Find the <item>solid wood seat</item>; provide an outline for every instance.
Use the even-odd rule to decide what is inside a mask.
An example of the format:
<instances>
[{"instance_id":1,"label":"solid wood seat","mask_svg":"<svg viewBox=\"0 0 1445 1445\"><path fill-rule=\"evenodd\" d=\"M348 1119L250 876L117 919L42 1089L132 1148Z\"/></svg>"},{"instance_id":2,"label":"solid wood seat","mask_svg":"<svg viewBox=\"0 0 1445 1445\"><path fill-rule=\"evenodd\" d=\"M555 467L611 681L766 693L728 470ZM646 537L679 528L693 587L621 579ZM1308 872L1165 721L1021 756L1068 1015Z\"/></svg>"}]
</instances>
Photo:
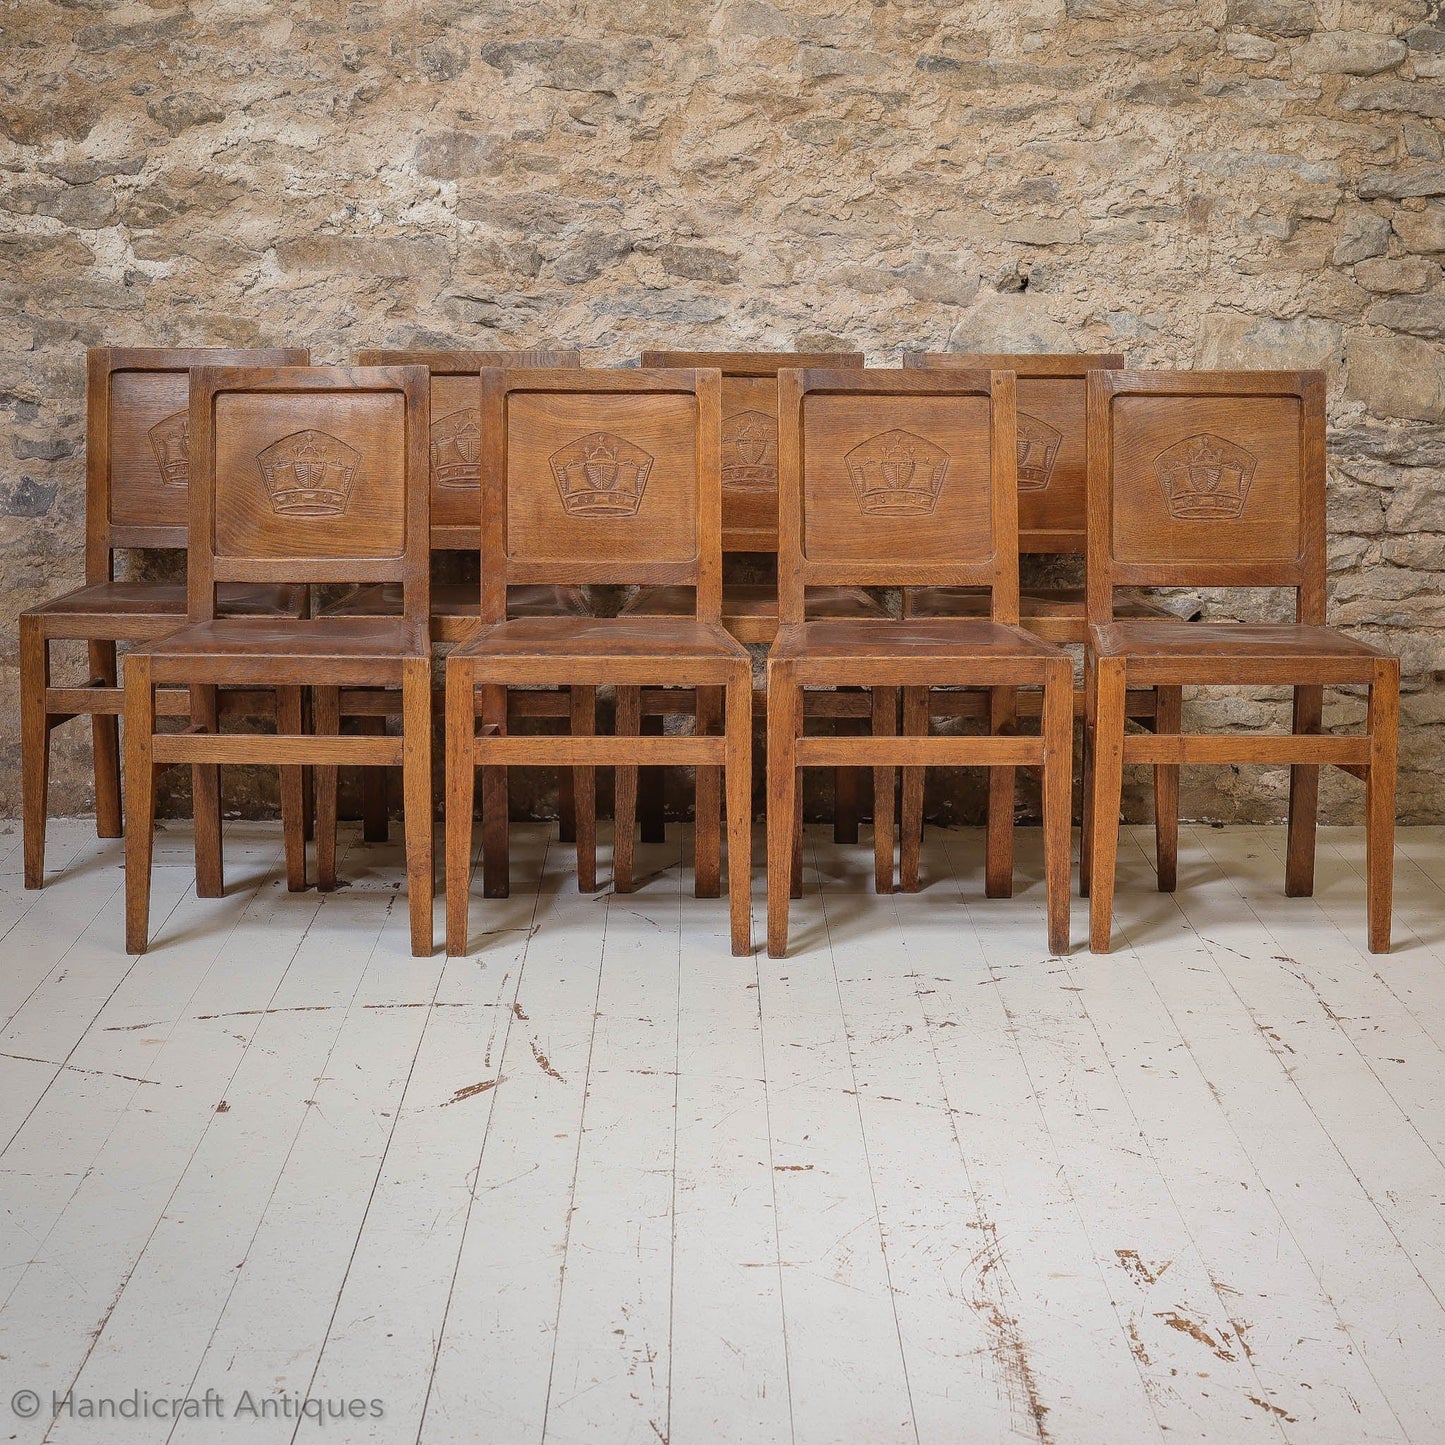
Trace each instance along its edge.
<instances>
[{"instance_id":1,"label":"solid wood seat","mask_svg":"<svg viewBox=\"0 0 1445 1445\"><path fill-rule=\"evenodd\" d=\"M746 650L720 625L695 618L622 617L606 618L515 617L491 626L483 625L453 650L456 654L485 664L482 671L520 661L527 669L541 656L564 678L581 682L638 684L714 682L750 658ZM687 676L678 675L678 667L693 664Z\"/></svg>"},{"instance_id":2,"label":"solid wood seat","mask_svg":"<svg viewBox=\"0 0 1445 1445\"><path fill-rule=\"evenodd\" d=\"M770 584L724 582L722 594L722 624L741 642L770 643L778 630L777 586ZM852 618L883 617L887 615L879 603L862 588L824 587L811 589L806 604L808 616L820 618ZM694 609L692 589L677 587L643 589L623 608L623 615L658 617L689 615Z\"/></svg>"},{"instance_id":3,"label":"solid wood seat","mask_svg":"<svg viewBox=\"0 0 1445 1445\"><path fill-rule=\"evenodd\" d=\"M1155 809L1158 888L1172 892L1177 882L1177 776L1181 764L1289 766L1290 786L1285 892L1305 897L1313 891L1319 768L1329 764L1366 781L1368 947L1378 953L1389 949L1400 664L1396 657L1326 626L1325 376L1319 372L1094 372L1088 377L1089 424L1087 577L1090 642L1086 652L1085 814L1080 887L1091 894L1091 946L1099 953L1110 949L1122 771L1130 763L1154 767L1156 796L1168 789L1170 806ZM1151 734L1126 731L1126 695L1131 682L1179 697L1183 685L1288 685L1294 692L1292 732L1185 733L1179 711L1161 712ZM1296 623L1195 622L1188 624L1121 618L1114 605L1120 588L1143 587L1285 589L1294 593ZM1366 685L1370 697L1363 735L1327 735L1323 728L1323 688L1343 684Z\"/></svg>"},{"instance_id":4,"label":"solid wood seat","mask_svg":"<svg viewBox=\"0 0 1445 1445\"><path fill-rule=\"evenodd\" d=\"M1034 681L1040 680L1058 654L1023 627L984 618L912 618L858 621L822 620L782 626L769 659L791 662L800 683L830 682L836 685L867 685L885 662L900 684L945 685L961 680L954 669L966 666L972 677L992 663L1001 663L1016 681L1020 661L1040 663Z\"/></svg>"},{"instance_id":5,"label":"solid wood seat","mask_svg":"<svg viewBox=\"0 0 1445 1445\"><path fill-rule=\"evenodd\" d=\"M86 406L86 520L85 585L20 614L19 637L24 885L38 889L43 881L51 732L76 716L91 718L97 835L118 838L122 831L119 716L123 708L117 643L146 641L170 630L186 616L186 584L115 579L117 550L187 547L188 409L189 368L194 365L305 363L305 350L94 348L87 355ZM303 592L267 584L231 588L225 604L238 611L300 613ZM77 685L57 686L51 676L51 642L86 641L89 673ZM274 699L222 694L221 702L231 701L251 712L272 707ZM186 698L172 695L163 701L167 712L187 705Z\"/></svg>"}]
</instances>

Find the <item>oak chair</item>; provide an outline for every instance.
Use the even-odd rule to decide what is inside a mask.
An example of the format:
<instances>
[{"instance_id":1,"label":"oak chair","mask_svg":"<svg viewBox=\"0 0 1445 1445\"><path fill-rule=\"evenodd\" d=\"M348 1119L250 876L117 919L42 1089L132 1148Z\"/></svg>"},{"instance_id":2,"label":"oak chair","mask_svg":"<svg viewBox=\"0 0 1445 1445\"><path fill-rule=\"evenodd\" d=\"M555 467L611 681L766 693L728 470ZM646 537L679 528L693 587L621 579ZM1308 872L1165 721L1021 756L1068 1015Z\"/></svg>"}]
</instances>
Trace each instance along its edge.
<instances>
[{"instance_id":1,"label":"oak chair","mask_svg":"<svg viewBox=\"0 0 1445 1445\"><path fill-rule=\"evenodd\" d=\"M97 834L104 839L122 836L119 724L123 695L118 683L117 643L143 642L174 630L186 620L185 583L117 579L116 551L134 548L183 548L187 545L188 423L189 367L202 364L251 365L306 364L306 350L94 348L87 355L85 585L23 613L19 619L24 887L39 888L43 881L51 731L73 718L89 716L92 727ZM282 616L300 611L300 593L268 583L225 586L218 600L227 612ZM79 686L52 686L51 642L85 641L90 678ZM158 703L169 714L190 712L186 694L168 688ZM267 696L235 699L239 707L269 709L272 700Z\"/></svg>"},{"instance_id":2,"label":"oak chair","mask_svg":"<svg viewBox=\"0 0 1445 1445\"><path fill-rule=\"evenodd\" d=\"M433 561L479 554L481 537L479 375L484 366L578 368L581 354L575 351L362 350L357 356L358 366L425 366L430 374L430 436L431 544ZM345 718L357 718L364 732L383 734L387 717L397 715L399 700L394 692L370 689L316 693L318 730L338 732ZM480 583L433 577L431 585L431 640L448 647L467 634L479 615ZM590 609L580 589L548 586L513 587L507 601L512 616L585 615ZM333 768L317 776L318 869L326 880L334 882L336 775ZM325 610L324 616L398 615L401 609L401 588L395 583L358 588ZM362 771L363 835L368 841L385 841L388 827L385 771L368 767ZM514 713L570 720L571 699L556 692L517 692L510 699ZM563 770L560 791L562 840L577 836L572 771ZM581 799L584 838L595 833L595 799Z\"/></svg>"},{"instance_id":3,"label":"oak chair","mask_svg":"<svg viewBox=\"0 0 1445 1445\"><path fill-rule=\"evenodd\" d=\"M616 767L619 792L639 765L696 765L699 779L695 882L701 896L716 876L717 799L705 800L703 780L722 771L726 783L732 952L748 953L751 802L751 671L747 651L721 625L720 471L721 379L717 370L535 371L490 369L482 373L482 618L474 635L453 649L446 662L446 860L448 953L464 953L468 940L468 897L475 768L500 799L483 799L483 868L504 888L507 863L506 769L511 766ZM693 589L693 611L686 617L507 617L507 588L516 585L590 584L682 586ZM642 737L620 701L617 737L595 737L590 702L595 687L609 683L633 699L641 688L682 686L723 691L722 735ZM588 703L574 711L572 736L508 736L507 689L534 684L573 687ZM614 838L615 886L631 886L633 832L617 827ZM618 816L630 816L633 804L623 801Z\"/></svg>"},{"instance_id":4,"label":"oak chair","mask_svg":"<svg viewBox=\"0 0 1445 1445\"><path fill-rule=\"evenodd\" d=\"M1016 468L1016 384L1013 372L788 370L780 377L780 630L768 660L768 950L776 958L786 952L789 903L796 877L798 769L807 766L873 765L875 880L879 892L893 891L893 768L939 766L1042 767L1049 948L1057 954L1068 948L1072 699L1072 665L1066 653L1019 627ZM895 688L927 692L934 687L1042 688L1041 736L895 736ZM986 587L986 616L808 621L803 600L808 585ZM804 737L801 693L808 686L872 688L874 736L841 738ZM1012 811L989 814L988 853L1011 855Z\"/></svg>"},{"instance_id":5,"label":"oak chair","mask_svg":"<svg viewBox=\"0 0 1445 1445\"><path fill-rule=\"evenodd\" d=\"M1084 856L1091 896L1091 948L1106 953L1110 946L1122 768L1126 764L1288 764L1291 773L1285 892L1307 897L1313 890L1319 767L1331 764L1366 781L1369 949L1380 953L1389 949L1400 665L1397 658L1326 626L1325 378L1321 372L1161 373L1097 372L1089 377L1087 731ZM1186 734L1157 720L1154 734L1126 733L1124 697L1129 684L1290 686L1294 697L1292 734ZM1197 622L1184 627L1114 613L1116 589L1137 586L1277 588L1295 593L1295 623ZM1325 736L1321 721L1324 686L1368 687L1368 716L1364 736ZM1177 832L1159 836L1159 888L1171 892L1175 886Z\"/></svg>"},{"instance_id":6,"label":"oak chair","mask_svg":"<svg viewBox=\"0 0 1445 1445\"><path fill-rule=\"evenodd\" d=\"M403 766L405 798L405 837L412 952L421 957L432 952L432 841L429 604L428 377L423 368L202 368L192 371L189 409L192 465L187 626L130 653L125 684L126 792L131 824L126 839L127 945L137 954L147 948L156 766L170 764L271 763L281 767L283 793L299 804L301 766ZM396 617L269 619L217 616L216 593L223 583L400 583L403 611ZM156 685L206 689L222 682L277 688L277 735L221 735L214 716L198 717L184 734L156 732ZM403 692L402 736L320 736L302 731L301 689L390 686ZM299 831L286 830L287 886L306 887L306 855ZM212 868L220 872L218 828Z\"/></svg>"},{"instance_id":7,"label":"oak chair","mask_svg":"<svg viewBox=\"0 0 1445 1445\"><path fill-rule=\"evenodd\" d=\"M778 553L777 442L778 373L784 368L829 367L862 368L862 353L732 352L688 352L655 350L642 353L643 368L718 368L722 375L722 545L724 554ZM723 580L722 623L731 634L743 643L771 644L778 627L778 584ZM715 718L721 701L715 696L650 692L639 698L623 697L623 707L640 715L642 730L660 733L666 712ZM809 616L841 618L885 617L886 613L866 591L853 587L811 588L807 601ZM690 588L642 588L623 610L627 616L687 616L693 608ZM858 770L835 771L835 838L840 842L856 842L858 831ZM649 785L640 795L643 840L660 842L663 832L662 771L650 768L644 776ZM813 706L831 708L830 716L867 719L867 699L861 694L811 695ZM617 827L630 832L632 818L617 817ZM754 703L764 705L766 693L759 689ZM630 784L625 790L625 799L637 794Z\"/></svg>"}]
</instances>

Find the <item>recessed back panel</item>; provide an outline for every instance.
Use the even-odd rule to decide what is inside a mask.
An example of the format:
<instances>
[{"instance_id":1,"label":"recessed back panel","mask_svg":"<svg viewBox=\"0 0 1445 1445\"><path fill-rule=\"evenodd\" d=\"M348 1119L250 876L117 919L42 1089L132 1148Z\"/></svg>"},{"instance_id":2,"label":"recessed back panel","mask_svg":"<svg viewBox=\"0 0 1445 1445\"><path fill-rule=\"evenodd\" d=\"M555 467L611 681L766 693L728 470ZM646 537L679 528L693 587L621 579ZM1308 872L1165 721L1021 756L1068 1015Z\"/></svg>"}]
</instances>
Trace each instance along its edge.
<instances>
[{"instance_id":1,"label":"recessed back panel","mask_svg":"<svg viewBox=\"0 0 1445 1445\"><path fill-rule=\"evenodd\" d=\"M698 554L697 400L690 394L515 392L507 396L506 476L507 496L506 556L512 561L574 563L691 562Z\"/></svg>"},{"instance_id":2,"label":"recessed back panel","mask_svg":"<svg viewBox=\"0 0 1445 1445\"><path fill-rule=\"evenodd\" d=\"M189 464L188 406L189 396L188 372L182 370L125 370L110 373L110 522L124 526L186 526Z\"/></svg>"},{"instance_id":3,"label":"recessed back panel","mask_svg":"<svg viewBox=\"0 0 1445 1445\"><path fill-rule=\"evenodd\" d=\"M809 563L951 563L987 560L993 553L990 407L982 396L863 396L808 394L803 401L803 552Z\"/></svg>"},{"instance_id":4,"label":"recessed back panel","mask_svg":"<svg viewBox=\"0 0 1445 1445\"><path fill-rule=\"evenodd\" d=\"M1086 439L1086 379L1082 376L1018 379L1018 476L1020 551L1032 550L1028 533L1068 533L1077 537L1077 550L1082 550L1085 529Z\"/></svg>"}]
</instances>

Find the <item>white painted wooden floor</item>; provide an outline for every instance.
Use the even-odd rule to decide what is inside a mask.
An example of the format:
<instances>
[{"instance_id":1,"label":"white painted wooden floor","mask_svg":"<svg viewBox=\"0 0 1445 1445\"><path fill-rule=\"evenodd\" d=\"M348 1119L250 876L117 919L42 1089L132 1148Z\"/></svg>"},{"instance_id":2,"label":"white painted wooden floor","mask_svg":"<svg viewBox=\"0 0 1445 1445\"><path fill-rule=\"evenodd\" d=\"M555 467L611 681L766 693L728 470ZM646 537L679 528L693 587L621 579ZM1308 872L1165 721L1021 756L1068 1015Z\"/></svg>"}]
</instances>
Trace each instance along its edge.
<instances>
[{"instance_id":1,"label":"white painted wooden floor","mask_svg":"<svg viewBox=\"0 0 1445 1445\"><path fill-rule=\"evenodd\" d=\"M1038 838L1021 833L1019 897L985 901L977 833L929 833L923 893L880 899L869 892L871 856L813 834L790 960L728 957L726 903L695 901L674 845L642 850L643 890L628 898L576 894L569 850L519 827L510 901L473 907L477 957L411 960L397 847L347 847L349 887L329 898L285 893L275 825L231 825L225 900L192 898L188 828L171 826L159 841L152 952L123 955L120 846L56 822L44 893L21 891L17 828L0 838L0 1192L0 1440L514 1442L651 1445L1213 1441L1445 1441L1445 829L1401 831L1395 954L1375 959L1363 950L1362 836L1324 830L1316 900L1284 899L1281 829L1186 829L1176 898L1156 894L1144 831L1122 850L1119 952L1091 958L1077 902L1072 958L1044 955ZM170 1419L169 1399L210 1392L209 1418ZM130 1398L144 1419L85 1419L96 1402ZM366 1417L318 1422L315 1410L357 1400Z\"/></svg>"}]
</instances>

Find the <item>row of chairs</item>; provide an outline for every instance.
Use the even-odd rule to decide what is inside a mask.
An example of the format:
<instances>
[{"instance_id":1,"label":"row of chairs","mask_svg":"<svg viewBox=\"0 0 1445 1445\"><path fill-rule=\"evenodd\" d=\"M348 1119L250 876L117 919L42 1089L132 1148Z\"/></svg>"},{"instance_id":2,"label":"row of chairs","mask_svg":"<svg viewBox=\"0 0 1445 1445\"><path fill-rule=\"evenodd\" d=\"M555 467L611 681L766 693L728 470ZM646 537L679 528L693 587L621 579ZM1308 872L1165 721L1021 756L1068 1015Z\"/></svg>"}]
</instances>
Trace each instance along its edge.
<instances>
[{"instance_id":1,"label":"row of chairs","mask_svg":"<svg viewBox=\"0 0 1445 1445\"><path fill-rule=\"evenodd\" d=\"M648 353L640 370L583 370L575 353L362 353L355 368L310 368L305 353L95 351L89 357L87 586L21 617L26 886L42 882L48 732L72 716L92 717L99 832L120 835L118 714L125 713L128 947L146 947L156 770L177 763L192 767L198 892L222 891L219 766L260 761L280 766L288 885L307 886L303 813L314 790L318 885L335 886L336 767L402 768L413 950L432 951L431 641L445 643L447 948L466 950L474 797L481 780L483 893L507 892L507 768L556 766L568 784L581 887L596 887L594 769L615 768L614 887L631 888L640 768L696 768L696 891L718 894L725 789L733 951L747 951L754 704L768 719L768 951L786 951L788 904L800 886L801 768L836 769L839 833L856 828L857 770L872 769L877 887L894 887L895 771L901 769L900 872L904 890L918 887L925 769L983 765L990 773L986 892L1011 892L1015 771L1041 774L1050 949L1067 949L1073 716L1086 715L1081 891L1091 892L1091 946L1108 950L1122 764L1154 766L1159 887L1174 887L1180 764L1250 761L1291 767L1287 893L1311 892L1319 766L1333 763L1367 781L1370 948L1388 948L1399 667L1386 653L1325 628L1323 378L1317 373L1138 373L1117 357L913 356L901 371L864 370L861 357ZM1294 687L1292 735L1200 736L1180 732L1183 685L1223 682ZM1284 587L1296 593L1293 625L1186 624L1135 589L1203 586ZM115 580L117 549L186 545L186 586ZM1085 553L1085 589L1020 589L1020 553ZM1368 687L1371 708L1363 737L1322 734L1324 685ZM778 550L777 588L724 582L724 552ZM51 685L49 647L60 638L89 644L91 680L78 688ZM476 554L481 585L431 581L432 550ZM582 589L594 583L637 587L620 617L594 617ZM273 712L276 735L220 733L223 712ZM746 642L770 642L766 691L755 699ZM616 688L615 733L596 735L596 693ZM1085 688L1076 698L1066 642L1086 642ZM984 736L933 732L936 718L979 718ZM314 584L345 584L350 594L312 616ZM516 718L559 718L560 736L516 732ZM902 617L889 616L876 590L901 588ZM691 714L691 734L663 733L664 715ZM132 644L118 688L116 642ZM832 736L809 735L813 717L831 719ZM373 790L367 829L385 828Z\"/></svg>"}]
</instances>

